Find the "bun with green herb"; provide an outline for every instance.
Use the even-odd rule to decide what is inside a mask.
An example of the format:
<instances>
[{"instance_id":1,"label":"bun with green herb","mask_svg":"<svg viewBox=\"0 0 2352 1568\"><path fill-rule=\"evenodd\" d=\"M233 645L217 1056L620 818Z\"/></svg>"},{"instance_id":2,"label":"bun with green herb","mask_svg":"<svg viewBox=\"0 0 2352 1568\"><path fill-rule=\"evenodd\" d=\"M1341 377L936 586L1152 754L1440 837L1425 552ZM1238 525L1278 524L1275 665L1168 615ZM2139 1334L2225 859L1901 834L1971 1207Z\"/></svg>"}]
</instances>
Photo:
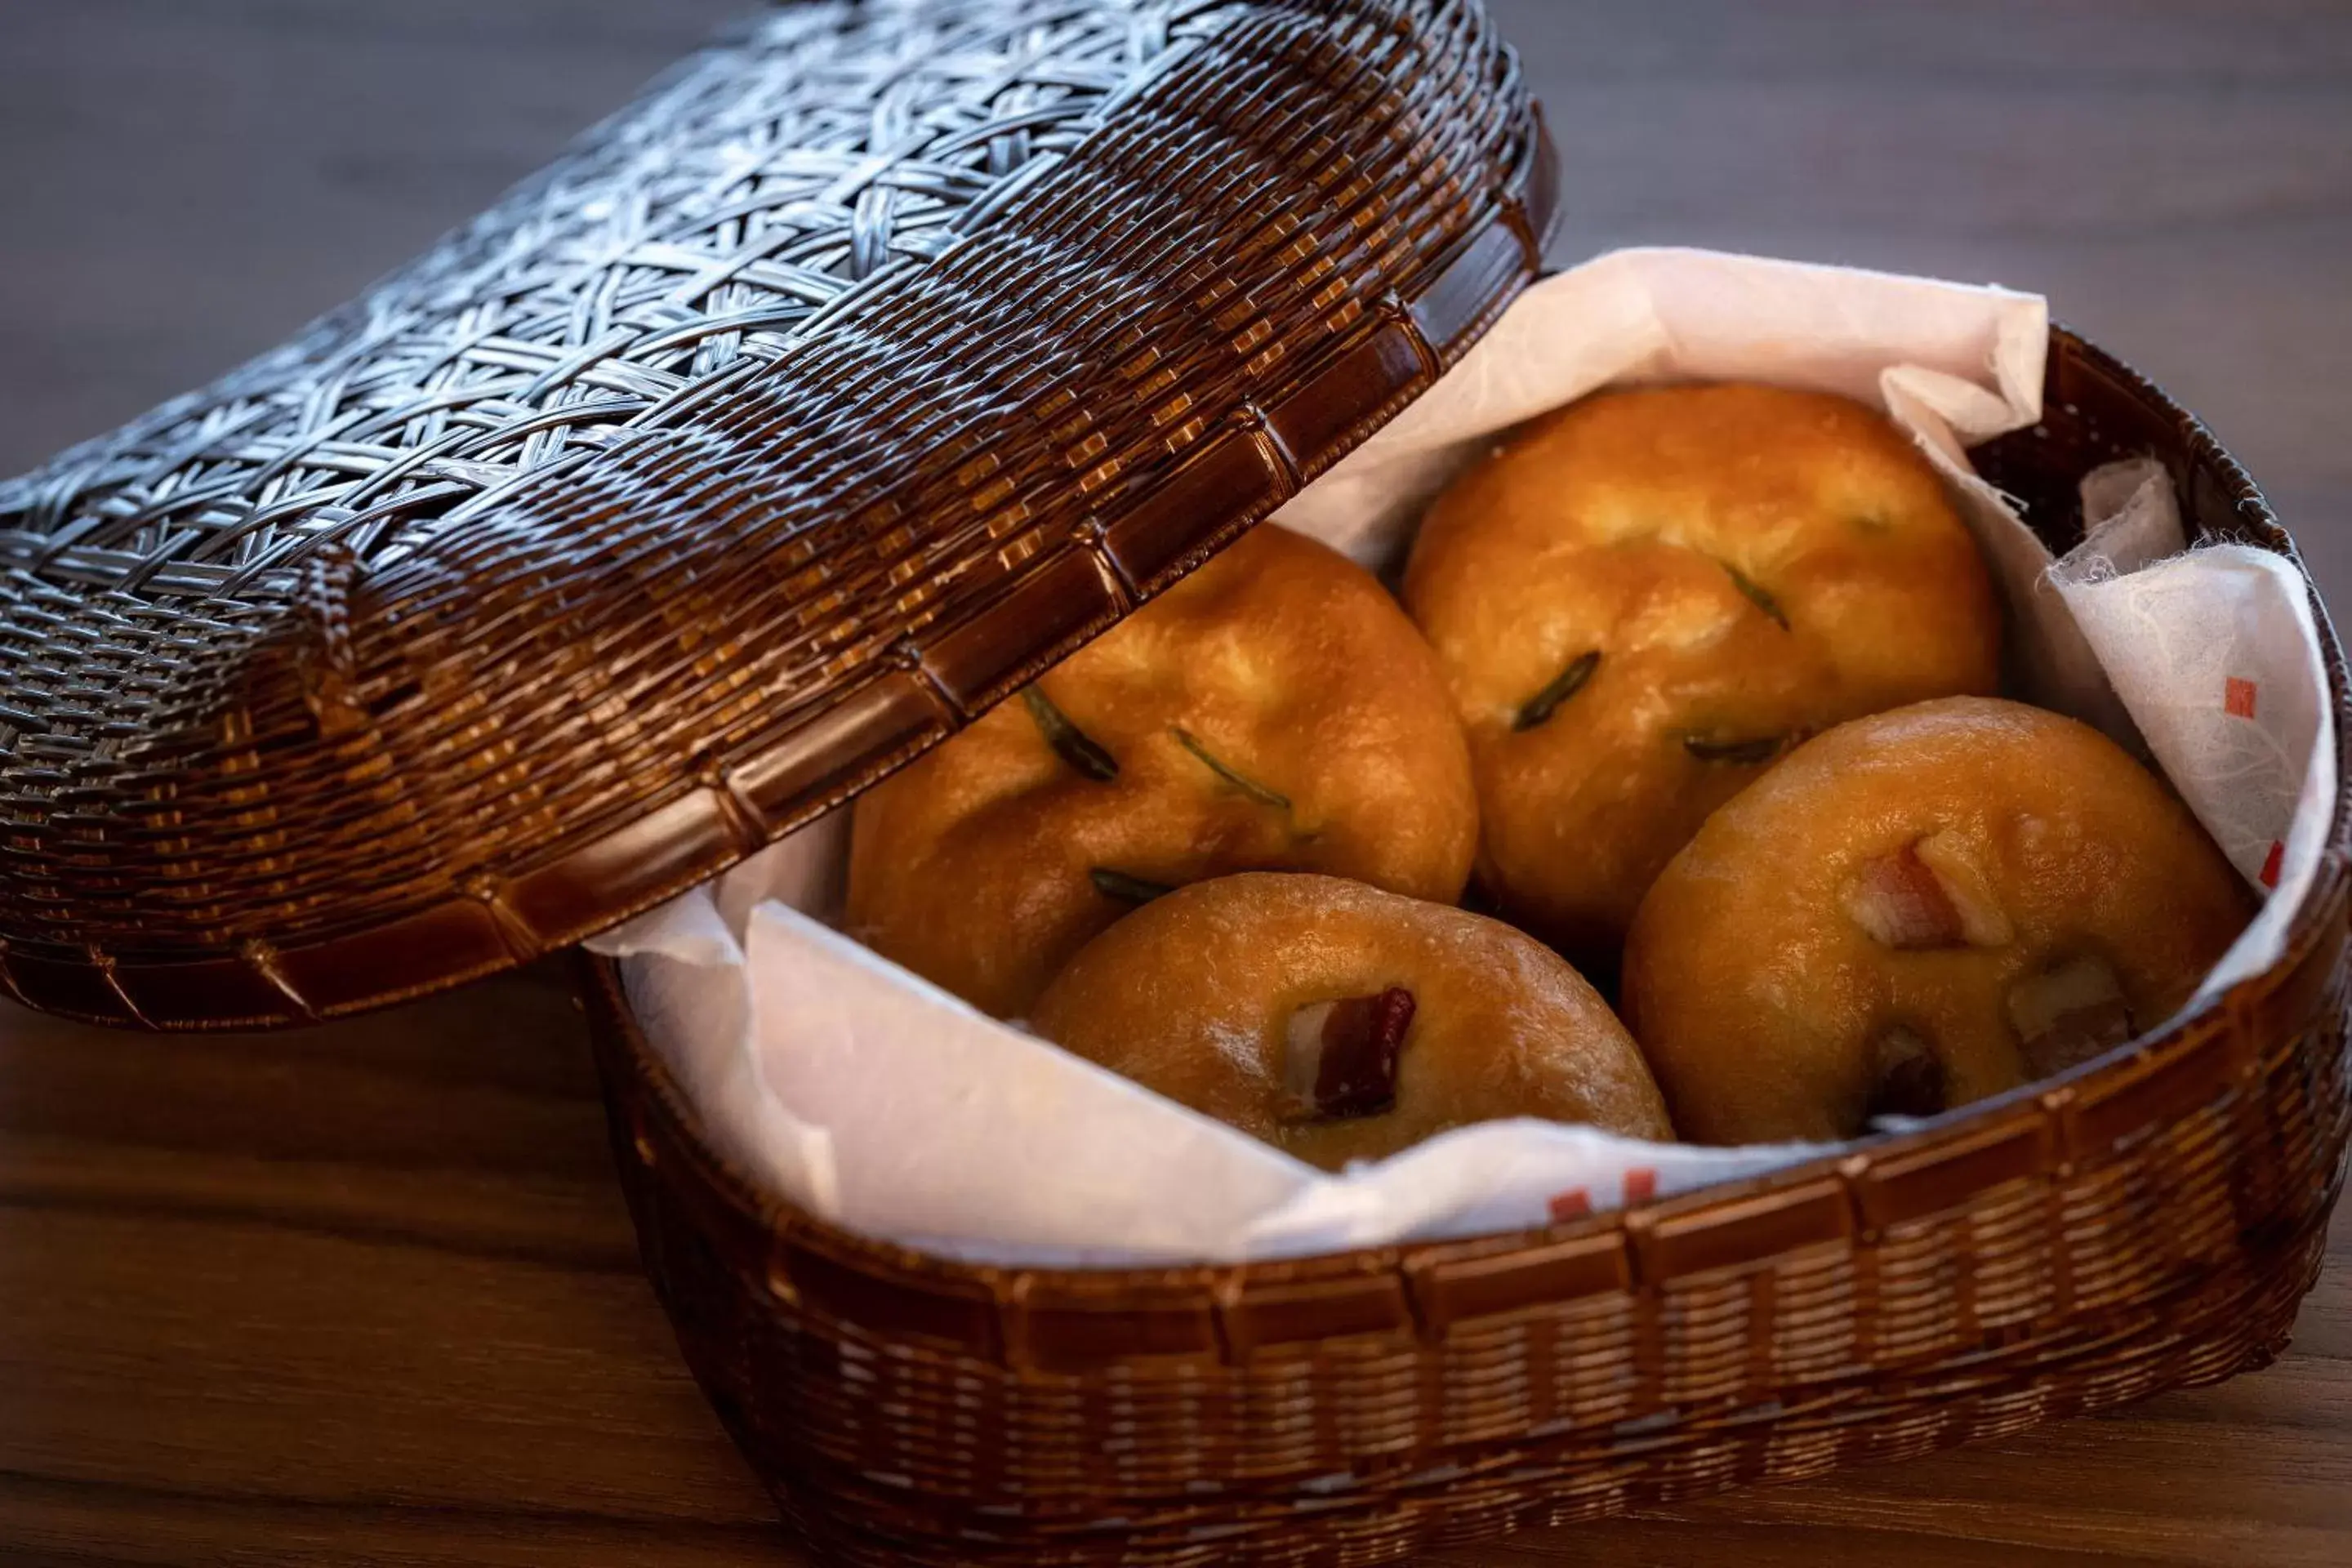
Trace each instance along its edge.
<instances>
[{"instance_id":1,"label":"bun with green herb","mask_svg":"<svg viewBox=\"0 0 2352 1568\"><path fill-rule=\"evenodd\" d=\"M1170 889L1241 870L1284 869L1348 877L1416 898L1452 903L1465 889L1476 840L1476 807L1465 742L1428 647L1393 600L1370 574L1325 546L1274 525L1262 525L1022 692L860 799L855 809L846 919L850 932L884 955L998 1016L1021 1016L1070 954L1115 921Z\"/></svg>"},{"instance_id":2,"label":"bun with green herb","mask_svg":"<svg viewBox=\"0 0 2352 1568\"><path fill-rule=\"evenodd\" d=\"M1847 398L1748 384L1605 392L1537 421L1454 482L1428 514L1407 566L1404 600L1433 647L1469 734L1483 820L1478 877L1506 916L1577 955L1613 950L1652 880L1707 817L1806 736L1851 718L1938 696L1994 692L1999 679L2000 618L1986 567L1931 467L1887 419Z\"/></svg>"}]
</instances>

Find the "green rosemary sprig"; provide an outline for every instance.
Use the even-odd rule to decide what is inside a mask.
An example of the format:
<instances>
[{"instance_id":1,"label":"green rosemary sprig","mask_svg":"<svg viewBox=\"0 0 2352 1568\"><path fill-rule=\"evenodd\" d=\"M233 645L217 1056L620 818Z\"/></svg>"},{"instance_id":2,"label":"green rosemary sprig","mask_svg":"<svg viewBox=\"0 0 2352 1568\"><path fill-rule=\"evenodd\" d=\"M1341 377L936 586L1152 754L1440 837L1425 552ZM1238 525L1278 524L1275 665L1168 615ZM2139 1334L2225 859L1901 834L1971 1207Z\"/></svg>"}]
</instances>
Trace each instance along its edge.
<instances>
[{"instance_id":1,"label":"green rosemary sprig","mask_svg":"<svg viewBox=\"0 0 2352 1568\"><path fill-rule=\"evenodd\" d=\"M1585 686L1596 671L1601 657L1601 650L1595 649L1584 653L1570 663L1563 671L1518 710L1513 722L1514 731L1524 731L1537 728L1550 719L1559 708Z\"/></svg>"},{"instance_id":2,"label":"green rosemary sprig","mask_svg":"<svg viewBox=\"0 0 2352 1568\"><path fill-rule=\"evenodd\" d=\"M1738 765L1752 765L1772 760L1783 748L1785 736L1769 736L1744 740L1720 741L1686 733L1682 739L1684 747L1690 755L1702 762Z\"/></svg>"},{"instance_id":3,"label":"green rosemary sprig","mask_svg":"<svg viewBox=\"0 0 2352 1568\"><path fill-rule=\"evenodd\" d=\"M1727 561L1717 561L1719 564L1728 576L1738 590L1761 612L1785 630L1790 629L1790 622L1784 610L1773 595Z\"/></svg>"},{"instance_id":4,"label":"green rosemary sprig","mask_svg":"<svg viewBox=\"0 0 2352 1568\"><path fill-rule=\"evenodd\" d=\"M1120 768L1112 754L1076 726L1035 684L1023 690L1023 700L1048 743L1066 764L1086 776L1102 783L1116 779Z\"/></svg>"},{"instance_id":5,"label":"green rosemary sprig","mask_svg":"<svg viewBox=\"0 0 2352 1568\"><path fill-rule=\"evenodd\" d=\"M1198 738L1182 727L1173 727L1172 734L1181 746L1219 777L1257 804L1287 813L1293 808L1288 797L1244 773L1210 751Z\"/></svg>"},{"instance_id":6,"label":"green rosemary sprig","mask_svg":"<svg viewBox=\"0 0 2352 1568\"><path fill-rule=\"evenodd\" d=\"M1174 891L1171 888L1110 868L1095 867L1088 875L1098 893L1114 900L1140 906Z\"/></svg>"}]
</instances>

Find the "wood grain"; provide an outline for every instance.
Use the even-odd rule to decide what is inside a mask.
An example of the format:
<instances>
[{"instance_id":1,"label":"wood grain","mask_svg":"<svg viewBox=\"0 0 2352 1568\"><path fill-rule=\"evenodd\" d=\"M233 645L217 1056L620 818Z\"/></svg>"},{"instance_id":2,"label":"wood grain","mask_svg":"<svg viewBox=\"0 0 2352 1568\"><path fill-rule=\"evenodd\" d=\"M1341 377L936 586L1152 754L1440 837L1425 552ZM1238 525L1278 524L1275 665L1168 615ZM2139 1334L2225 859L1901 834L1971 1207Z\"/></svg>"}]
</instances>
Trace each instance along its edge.
<instances>
[{"instance_id":1,"label":"wood grain","mask_svg":"<svg viewBox=\"0 0 2352 1568\"><path fill-rule=\"evenodd\" d=\"M584 1039L557 977L542 972L299 1037L143 1039L0 1012L0 1563L47 1564L710 1564L792 1562L760 1493L687 1378L636 1264L608 1161ZM1492 0L1550 107L1570 188L1562 258L1623 243L1698 243L2031 286L2204 413L2265 484L2338 601L2351 600L2352 365L2352 11L2327 0L1889 5L1864 0L1675 0L1656 5ZM734 8L734 0L0 0L0 468L17 468L268 345L465 217ZM2352 1561L2352 1216L2338 1216L2328 1269L2287 1359L2267 1373L1978 1450L1439 1556L1454 1567L1692 1564L2339 1564Z\"/></svg>"}]
</instances>

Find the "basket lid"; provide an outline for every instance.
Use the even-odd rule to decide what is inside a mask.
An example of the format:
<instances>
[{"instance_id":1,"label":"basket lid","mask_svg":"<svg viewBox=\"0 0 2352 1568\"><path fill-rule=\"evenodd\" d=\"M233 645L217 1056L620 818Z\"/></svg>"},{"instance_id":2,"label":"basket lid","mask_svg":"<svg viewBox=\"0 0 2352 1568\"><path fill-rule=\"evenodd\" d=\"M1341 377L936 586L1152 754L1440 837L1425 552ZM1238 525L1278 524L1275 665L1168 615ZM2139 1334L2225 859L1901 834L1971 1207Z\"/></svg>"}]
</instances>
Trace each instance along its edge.
<instances>
[{"instance_id":1,"label":"basket lid","mask_svg":"<svg viewBox=\"0 0 2352 1568\"><path fill-rule=\"evenodd\" d=\"M943 738L1257 521L1433 381L1535 273L1550 214L1554 168L1512 56L1473 0L904 0L782 7L694 58L491 212L292 344L0 489L0 983L31 1006L134 1026L260 1026L352 1012L498 971L600 931L723 869Z\"/></svg>"}]
</instances>

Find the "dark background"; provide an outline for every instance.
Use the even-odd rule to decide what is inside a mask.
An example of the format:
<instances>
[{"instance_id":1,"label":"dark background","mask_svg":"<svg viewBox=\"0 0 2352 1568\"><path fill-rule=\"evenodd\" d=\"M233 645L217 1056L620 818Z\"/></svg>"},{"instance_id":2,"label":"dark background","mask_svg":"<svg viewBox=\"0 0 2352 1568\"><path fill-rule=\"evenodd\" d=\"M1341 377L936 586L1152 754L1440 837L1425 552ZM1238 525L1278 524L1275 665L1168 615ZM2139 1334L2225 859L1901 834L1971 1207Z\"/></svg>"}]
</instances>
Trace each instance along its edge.
<instances>
[{"instance_id":1,"label":"dark background","mask_svg":"<svg viewBox=\"0 0 2352 1568\"><path fill-rule=\"evenodd\" d=\"M2352 5L2343 0L1493 0L1549 108L1566 165L1562 261L1622 244L1678 242L2031 288L2201 413L2262 482L2340 601L2352 590ZM733 0L0 0L0 471L16 471L277 342L482 206L745 3Z\"/></svg>"},{"instance_id":2,"label":"dark background","mask_svg":"<svg viewBox=\"0 0 2352 1568\"><path fill-rule=\"evenodd\" d=\"M771 1510L688 1378L636 1263L579 1024L558 975L541 970L301 1035L152 1038L104 1034L0 1007L0 1565L698 1567L787 1562ZM2029 287L2206 416L2266 488L2341 605L2352 591L2352 0L1492 0L1549 105L1567 168L1562 261L1625 243L1699 244ZM266 348L468 216L748 0L0 0L0 471L23 468ZM1648 1510L1643 1519L1445 1553L1448 1567L1976 1568L2352 1563L2352 1209L2286 1359L2263 1374L1918 1462Z\"/></svg>"}]
</instances>

